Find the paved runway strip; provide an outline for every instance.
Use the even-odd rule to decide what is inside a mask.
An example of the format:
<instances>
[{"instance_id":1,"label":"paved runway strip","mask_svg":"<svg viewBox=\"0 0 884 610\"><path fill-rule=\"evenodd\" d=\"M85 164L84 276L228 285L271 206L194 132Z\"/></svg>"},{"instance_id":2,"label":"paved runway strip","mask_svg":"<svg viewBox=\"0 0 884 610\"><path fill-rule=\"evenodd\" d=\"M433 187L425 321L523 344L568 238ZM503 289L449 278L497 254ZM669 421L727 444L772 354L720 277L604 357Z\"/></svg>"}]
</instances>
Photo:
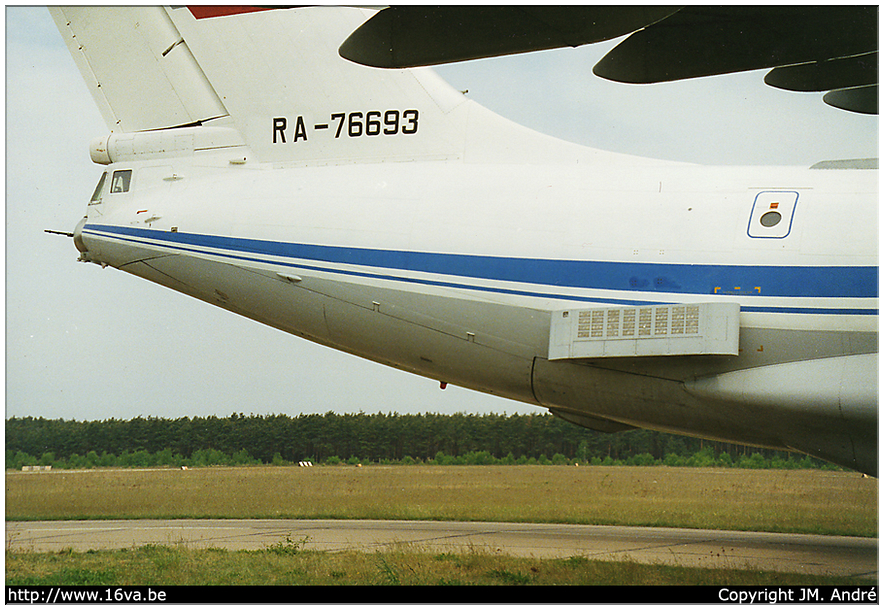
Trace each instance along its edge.
<instances>
[{"instance_id":1,"label":"paved runway strip","mask_svg":"<svg viewBox=\"0 0 884 610\"><path fill-rule=\"evenodd\" d=\"M662 563L696 567L748 568L814 574L878 576L878 539L874 538L681 529L550 524L466 522L341 520L267 520L139 520L6 522L7 549L14 551L57 551L68 548L78 551L129 548L148 544L171 545L183 544L189 548L223 548L231 550L258 550L287 540L307 539L304 549L338 551L350 549L368 551L386 549L403 542L433 553L475 549L483 551L540 558L582 556L593 559L612 560L628 559L642 563Z\"/></svg>"}]
</instances>

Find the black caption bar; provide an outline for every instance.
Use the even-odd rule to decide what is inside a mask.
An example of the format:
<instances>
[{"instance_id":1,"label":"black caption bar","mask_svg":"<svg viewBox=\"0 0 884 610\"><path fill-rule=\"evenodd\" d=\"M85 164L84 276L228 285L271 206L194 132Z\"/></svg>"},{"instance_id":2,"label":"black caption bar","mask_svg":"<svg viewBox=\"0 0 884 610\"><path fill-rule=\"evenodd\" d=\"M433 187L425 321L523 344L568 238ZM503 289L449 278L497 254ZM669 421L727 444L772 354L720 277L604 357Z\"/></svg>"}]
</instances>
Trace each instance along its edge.
<instances>
[{"instance_id":1,"label":"black caption bar","mask_svg":"<svg viewBox=\"0 0 884 610\"><path fill-rule=\"evenodd\" d=\"M105 586L6 586L6 604L20 603L31 604L37 603L42 604L72 604L80 603L89 604L112 603L163 603L168 602L168 594L165 587Z\"/></svg>"},{"instance_id":2,"label":"black caption bar","mask_svg":"<svg viewBox=\"0 0 884 610\"><path fill-rule=\"evenodd\" d=\"M426 602L430 599L435 603L458 602L484 603L482 601L555 604L559 600L563 603L636 603L659 604L683 603L724 604L878 604L878 585L842 586L642 586L567 587L569 594L566 598L556 597L563 588L543 586L527 587L472 586L433 588L432 597L428 598L430 587L348 586L342 587L236 586L22 586L8 585L6 589L6 604L105 604L165 604L240 604L289 603L296 600L320 599L304 594L311 590L321 590L323 602L356 603Z\"/></svg>"}]
</instances>

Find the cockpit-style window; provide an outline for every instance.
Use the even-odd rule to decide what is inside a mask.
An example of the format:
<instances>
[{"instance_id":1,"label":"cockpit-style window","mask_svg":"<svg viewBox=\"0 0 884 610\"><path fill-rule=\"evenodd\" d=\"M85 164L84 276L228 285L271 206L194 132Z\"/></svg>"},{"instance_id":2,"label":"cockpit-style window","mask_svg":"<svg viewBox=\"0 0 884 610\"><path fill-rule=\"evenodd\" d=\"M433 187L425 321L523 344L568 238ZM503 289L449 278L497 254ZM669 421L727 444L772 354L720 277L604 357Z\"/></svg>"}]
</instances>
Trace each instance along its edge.
<instances>
[{"instance_id":1,"label":"cockpit-style window","mask_svg":"<svg viewBox=\"0 0 884 610\"><path fill-rule=\"evenodd\" d=\"M111 193L123 193L128 192L132 175L132 170L120 170L114 172L111 184Z\"/></svg>"},{"instance_id":2,"label":"cockpit-style window","mask_svg":"<svg viewBox=\"0 0 884 610\"><path fill-rule=\"evenodd\" d=\"M108 174L107 172L104 172L101 177L96 187L90 200L90 205L94 205L101 202L101 197L103 190Z\"/></svg>"}]
</instances>

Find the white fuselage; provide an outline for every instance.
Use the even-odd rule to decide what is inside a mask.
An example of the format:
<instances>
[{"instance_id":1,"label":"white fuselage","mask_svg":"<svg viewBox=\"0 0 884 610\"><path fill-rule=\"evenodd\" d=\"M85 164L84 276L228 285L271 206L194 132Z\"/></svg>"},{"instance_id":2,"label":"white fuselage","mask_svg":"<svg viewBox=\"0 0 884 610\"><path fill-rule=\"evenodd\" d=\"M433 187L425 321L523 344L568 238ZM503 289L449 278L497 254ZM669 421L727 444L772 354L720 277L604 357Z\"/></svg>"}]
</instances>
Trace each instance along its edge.
<instances>
[{"instance_id":1,"label":"white fuselage","mask_svg":"<svg viewBox=\"0 0 884 610\"><path fill-rule=\"evenodd\" d=\"M841 386L877 366L877 171L849 169L721 168L660 162L586 150L548 163L472 163L469 158L360 164L230 164L216 154L112 164L107 171L133 170L129 192L102 194L77 232L86 259L114 266L295 334L431 378L542 405L571 420L602 429L642 426L728 440L804 451L867 471L873 468L864 455L875 442L877 384L861 378L857 397L849 398ZM548 352L551 312L577 306L619 306L732 301L741 305L739 356L673 356L551 361ZM834 374L832 386L794 396L794 387L821 375ZM777 227L762 226L760 206L782 211ZM721 377L751 370L760 379ZM811 361L824 362L823 372L802 367ZM780 372L769 367L791 363L795 368ZM762 385L758 392L744 392L745 384Z\"/></svg>"},{"instance_id":2,"label":"white fuselage","mask_svg":"<svg viewBox=\"0 0 884 610\"><path fill-rule=\"evenodd\" d=\"M823 165L830 169L713 167L651 160L574 145L521 127L485 109L426 69L381 70L341 58L339 46L375 13L374 9L318 7L248 12L138 6L134 7L52 7L52 15L111 133L93 142L90 156L108 169L73 237L82 259L121 269L302 337L417 374L541 406L574 423L605 431L642 427L805 452L866 472L877 471L877 171L852 162Z\"/></svg>"}]
</instances>

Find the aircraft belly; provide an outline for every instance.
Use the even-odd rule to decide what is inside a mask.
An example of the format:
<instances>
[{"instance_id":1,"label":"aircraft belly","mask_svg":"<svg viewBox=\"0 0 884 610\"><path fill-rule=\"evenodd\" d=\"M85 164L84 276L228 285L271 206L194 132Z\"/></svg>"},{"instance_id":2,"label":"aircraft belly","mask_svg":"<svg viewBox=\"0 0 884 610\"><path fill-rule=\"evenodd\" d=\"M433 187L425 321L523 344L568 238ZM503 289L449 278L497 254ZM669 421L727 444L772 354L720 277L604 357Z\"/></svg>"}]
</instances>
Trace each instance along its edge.
<instances>
[{"instance_id":1,"label":"aircraft belly","mask_svg":"<svg viewBox=\"0 0 884 610\"><path fill-rule=\"evenodd\" d=\"M712 375L688 381L685 385L687 390L696 396L742 402L795 411L800 414L811 413L857 421L861 425L874 425L877 419L877 382L878 354L863 354L833 357L764 366Z\"/></svg>"},{"instance_id":2,"label":"aircraft belly","mask_svg":"<svg viewBox=\"0 0 884 610\"><path fill-rule=\"evenodd\" d=\"M603 368L591 362L536 360L533 375L535 396L542 405L552 409L561 409L628 425L770 448L801 451L867 473L876 474L877 390L874 376L869 377L870 358L877 361L877 356L852 356L862 360L833 380L835 396L822 397L813 405L792 401L785 404L791 385L771 371L764 380L771 395L754 396L751 377L758 374L752 369L714 376L709 379L724 378L724 382L687 382ZM863 381L859 399L856 391L846 389L860 377ZM839 405L839 397L842 393L848 401L842 409ZM818 364L809 374L825 374ZM783 389L778 396L772 394L777 386Z\"/></svg>"},{"instance_id":3,"label":"aircraft belly","mask_svg":"<svg viewBox=\"0 0 884 610\"><path fill-rule=\"evenodd\" d=\"M526 402L535 402L531 390L531 366L537 347L523 343L523 337L533 338L541 346L545 341L550 316L544 312L380 288L361 284L340 282L287 272L238 266L190 256L162 256L122 266L124 270L290 333L384 364L437 380ZM478 324L483 318L497 320L497 324Z\"/></svg>"},{"instance_id":4,"label":"aircraft belly","mask_svg":"<svg viewBox=\"0 0 884 610\"><path fill-rule=\"evenodd\" d=\"M122 266L123 270L268 325L325 344L329 343L329 331L325 319L322 299L316 295L305 291L293 291L282 278L272 279L250 269L199 258L180 255L168 255Z\"/></svg>"},{"instance_id":5,"label":"aircraft belly","mask_svg":"<svg viewBox=\"0 0 884 610\"><path fill-rule=\"evenodd\" d=\"M345 301L328 299L327 312L332 340L351 353L443 382L453 384L526 402L534 402L531 392L531 359L506 352L476 341L465 331L458 335L384 313L382 309L367 309Z\"/></svg>"},{"instance_id":6,"label":"aircraft belly","mask_svg":"<svg viewBox=\"0 0 884 610\"><path fill-rule=\"evenodd\" d=\"M684 381L710 375L791 362L857 354L877 354L878 333L862 330L820 330L748 327L742 326L740 330L739 353L738 357L711 355L636 357L589 359L583 361L599 368L678 381Z\"/></svg>"},{"instance_id":7,"label":"aircraft belly","mask_svg":"<svg viewBox=\"0 0 884 610\"><path fill-rule=\"evenodd\" d=\"M865 472L876 474L876 454L878 419L878 354L854 354L764 366L703 377L687 382L684 387L692 394L708 401L725 401L760 407L775 416L780 424L787 445ZM851 443L841 455L821 454L822 447L830 444L833 431L841 431Z\"/></svg>"}]
</instances>

